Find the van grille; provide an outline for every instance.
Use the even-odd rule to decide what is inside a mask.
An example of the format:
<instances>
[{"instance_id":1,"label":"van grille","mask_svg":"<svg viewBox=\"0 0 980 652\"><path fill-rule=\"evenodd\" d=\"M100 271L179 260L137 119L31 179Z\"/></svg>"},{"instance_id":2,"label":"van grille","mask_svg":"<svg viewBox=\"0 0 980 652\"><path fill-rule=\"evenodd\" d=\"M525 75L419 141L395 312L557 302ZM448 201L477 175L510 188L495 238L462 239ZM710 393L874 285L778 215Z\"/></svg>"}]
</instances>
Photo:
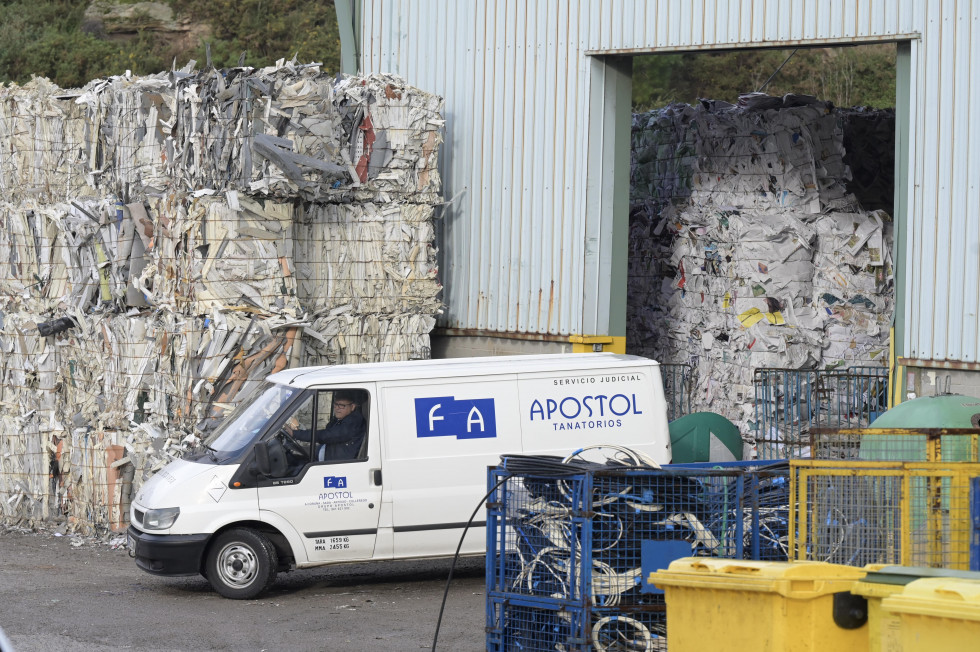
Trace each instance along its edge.
<instances>
[{"instance_id":1,"label":"van grille","mask_svg":"<svg viewBox=\"0 0 980 652\"><path fill-rule=\"evenodd\" d=\"M134 508L133 513L134 521L137 525L142 526L145 514L143 511Z\"/></svg>"}]
</instances>

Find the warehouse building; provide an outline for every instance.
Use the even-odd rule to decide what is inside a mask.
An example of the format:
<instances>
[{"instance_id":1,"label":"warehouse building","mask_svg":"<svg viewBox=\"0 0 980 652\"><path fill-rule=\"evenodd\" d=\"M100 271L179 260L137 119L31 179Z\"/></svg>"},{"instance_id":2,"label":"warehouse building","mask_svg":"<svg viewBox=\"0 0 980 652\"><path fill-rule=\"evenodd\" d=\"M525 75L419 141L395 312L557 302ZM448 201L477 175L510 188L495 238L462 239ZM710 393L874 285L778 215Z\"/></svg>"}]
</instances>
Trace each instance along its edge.
<instances>
[{"instance_id":1,"label":"warehouse building","mask_svg":"<svg viewBox=\"0 0 980 652\"><path fill-rule=\"evenodd\" d=\"M931 0L751 1L714 0L702 3L642 0L533 2L363 0L337 3L347 72L392 72L446 99L446 133L440 165L446 199L438 242L446 308L433 339L434 356L593 349L626 351L632 57L649 54L755 48L824 47L896 43L894 238L894 316L887 356L890 379L889 404L939 390L980 394L980 327L980 191L976 179L980 164L980 87L975 68L980 58L980 2L946 3Z\"/></svg>"}]
</instances>

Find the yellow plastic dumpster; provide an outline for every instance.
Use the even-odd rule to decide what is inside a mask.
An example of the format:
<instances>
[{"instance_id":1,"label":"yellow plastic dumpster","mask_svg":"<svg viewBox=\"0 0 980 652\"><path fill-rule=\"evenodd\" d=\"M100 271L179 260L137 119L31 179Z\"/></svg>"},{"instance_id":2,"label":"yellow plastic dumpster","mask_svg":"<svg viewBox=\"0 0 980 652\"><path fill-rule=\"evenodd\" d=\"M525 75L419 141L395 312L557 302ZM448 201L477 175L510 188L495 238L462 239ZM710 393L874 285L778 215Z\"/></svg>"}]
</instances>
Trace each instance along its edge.
<instances>
[{"instance_id":1,"label":"yellow plastic dumpster","mask_svg":"<svg viewBox=\"0 0 980 652\"><path fill-rule=\"evenodd\" d=\"M900 567L888 567L881 565L873 565L864 567L868 572L864 579L855 582L851 590L853 594L863 596L867 600L869 651L874 652L881 652L899 649L899 617L882 609L882 601L886 598L903 591L906 584L918 577L897 577L882 571L886 568L902 568Z\"/></svg>"},{"instance_id":2,"label":"yellow plastic dumpster","mask_svg":"<svg viewBox=\"0 0 980 652\"><path fill-rule=\"evenodd\" d=\"M901 649L907 652L932 652L936 650L976 650L980 645L980 580L953 578L924 578L909 583L900 594L896 594L883 600L882 605L883 611L898 615L900 621Z\"/></svg>"},{"instance_id":3,"label":"yellow plastic dumpster","mask_svg":"<svg viewBox=\"0 0 980 652\"><path fill-rule=\"evenodd\" d=\"M746 650L781 652L839 650L859 651L868 649L868 631L864 601L850 593L853 583L866 575L865 569L819 562L775 562L687 557L672 562L668 569L649 574L649 582L664 590L667 615L667 647L672 652L714 650Z\"/></svg>"},{"instance_id":4,"label":"yellow plastic dumpster","mask_svg":"<svg viewBox=\"0 0 980 652\"><path fill-rule=\"evenodd\" d=\"M911 567L876 564L863 567L868 572L864 579L854 583L851 593L867 598L868 625L869 629L869 651L874 652L901 650L900 619L899 614L882 609L883 599L902 593L908 584L919 579L930 577L941 577L966 578L980 580L980 573L937 568L919 567Z\"/></svg>"}]
</instances>

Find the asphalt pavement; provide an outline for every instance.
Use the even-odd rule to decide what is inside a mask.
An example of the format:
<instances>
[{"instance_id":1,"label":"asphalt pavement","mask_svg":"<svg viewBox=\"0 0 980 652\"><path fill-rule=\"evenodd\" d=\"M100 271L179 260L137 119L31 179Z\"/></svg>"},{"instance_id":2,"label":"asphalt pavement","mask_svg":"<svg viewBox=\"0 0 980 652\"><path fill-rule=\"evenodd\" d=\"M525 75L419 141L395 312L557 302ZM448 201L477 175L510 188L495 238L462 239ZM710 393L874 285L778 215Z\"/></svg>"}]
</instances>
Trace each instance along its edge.
<instances>
[{"instance_id":1,"label":"asphalt pavement","mask_svg":"<svg viewBox=\"0 0 980 652\"><path fill-rule=\"evenodd\" d=\"M219 597L203 577L161 578L140 571L127 554L122 536L100 540L0 527L0 627L15 652L104 652L120 650L144 650L156 652L195 652L203 650L267 651L401 651L430 650L450 568L450 560L379 562L336 565L281 574L271 589L255 600L239 601ZM459 561L450 587L438 639L438 651L475 652L485 649L485 583L482 557Z\"/></svg>"}]
</instances>

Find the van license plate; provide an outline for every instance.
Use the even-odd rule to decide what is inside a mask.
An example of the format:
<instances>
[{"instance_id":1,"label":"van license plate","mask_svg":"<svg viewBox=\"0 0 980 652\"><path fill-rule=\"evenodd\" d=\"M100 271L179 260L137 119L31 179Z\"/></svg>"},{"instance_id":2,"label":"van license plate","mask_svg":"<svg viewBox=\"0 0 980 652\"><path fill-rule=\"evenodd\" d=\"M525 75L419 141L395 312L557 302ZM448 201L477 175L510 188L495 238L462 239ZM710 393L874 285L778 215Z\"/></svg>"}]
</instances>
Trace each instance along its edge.
<instances>
[{"instance_id":1,"label":"van license plate","mask_svg":"<svg viewBox=\"0 0 980 652\"><path fill-rule=\"evenodd\" d=\"M128 553L130 557L136 557L136 539L131 535L127 535L127 545Z\"/></svg>"}]
</instances>

